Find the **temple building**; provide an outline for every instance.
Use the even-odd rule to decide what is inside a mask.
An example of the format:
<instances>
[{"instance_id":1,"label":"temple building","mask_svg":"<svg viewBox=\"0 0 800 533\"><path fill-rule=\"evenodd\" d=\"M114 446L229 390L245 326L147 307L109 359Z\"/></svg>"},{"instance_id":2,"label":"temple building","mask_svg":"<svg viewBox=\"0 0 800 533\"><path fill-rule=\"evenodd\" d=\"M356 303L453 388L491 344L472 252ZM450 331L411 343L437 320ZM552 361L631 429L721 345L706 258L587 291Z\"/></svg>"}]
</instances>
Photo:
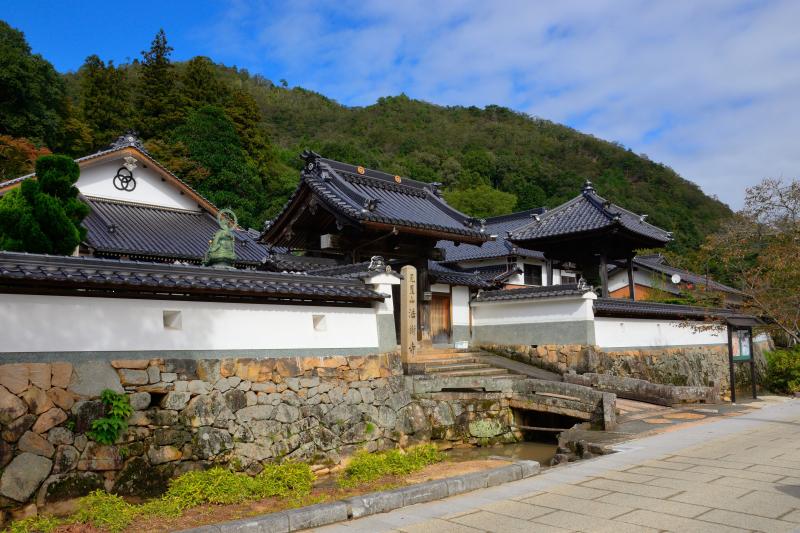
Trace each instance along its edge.
<instances>
[{"instance_id":1,"label":"temple building","mask_svg":"<svg viewBox=\"0 0 800 533\"><path fill-rule=\"evenodd\" d=\"M120 137L106 149L75 160L80 168L80 176L76 185L80 193L80 199L90 207L90 214L82 221L87 230L86 238L75 254L86 257L130 259L136 261L200 264L218 225L216 219L220 209L153 158L144 148L140 139L130 133ZM269 251L257 242L257 232L236 227L234 231L236 241L237 267L254 268L262 264ZM24 180L35 178L35 173L0 183L0 196L21 184Z\"/></svg>"}]
</instances>

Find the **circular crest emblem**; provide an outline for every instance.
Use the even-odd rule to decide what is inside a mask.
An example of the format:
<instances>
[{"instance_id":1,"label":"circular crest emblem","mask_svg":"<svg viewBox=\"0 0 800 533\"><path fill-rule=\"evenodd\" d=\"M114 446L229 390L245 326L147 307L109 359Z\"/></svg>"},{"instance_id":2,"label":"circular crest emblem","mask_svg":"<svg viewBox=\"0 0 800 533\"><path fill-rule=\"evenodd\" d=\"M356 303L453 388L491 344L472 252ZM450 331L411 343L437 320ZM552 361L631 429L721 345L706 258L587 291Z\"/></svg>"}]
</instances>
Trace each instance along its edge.
<instances>
[{"instance_id":1,"label":"circular crest emblem","mask_svg":"<svg viewBox=\"0 0 800 533\"><path fill-rule=\"evenodd\" d=\"M113 179L113 184L116 189L129 192L133 191L136 187L136 182L133 176L133 172L125 167L120 167Z\"/></svg>"},{"instance_id":2,"label":"circular crest emblem","mask_svg":"<svg viewBox=\"0 0 800 533\"><path fill-rule=\"evenodd\" d=\"M362 166L358 166L357 169L358 174L362 175L365 174L365 168Z\"/></svg>"},{"instance_id":3,"label":"circular crest emblem","mask_svg":"<svg viewBox=\"0 0 800 533\"><path fill-rule=\"evenodd\" d=\"M400 182L401 184L402 180L401 176L397 175L394 176L394 181L399 184Z\"/></svg>"}]
</instances>

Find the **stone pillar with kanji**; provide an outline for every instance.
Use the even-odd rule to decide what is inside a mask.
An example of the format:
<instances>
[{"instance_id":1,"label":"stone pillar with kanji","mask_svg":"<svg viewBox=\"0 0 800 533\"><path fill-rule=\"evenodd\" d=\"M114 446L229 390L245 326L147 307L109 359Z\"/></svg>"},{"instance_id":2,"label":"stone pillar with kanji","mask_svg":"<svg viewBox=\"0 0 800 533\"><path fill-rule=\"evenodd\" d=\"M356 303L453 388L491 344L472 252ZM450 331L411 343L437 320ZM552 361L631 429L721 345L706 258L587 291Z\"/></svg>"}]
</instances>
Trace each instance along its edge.
<instances>
[{"instance_id":1,"label":"stone pillar with kanji","mask_svg":"<svg viewBox=\"0 0 800 533\"><path fill-rule=\"evenodd\" d=\"M400 309L401 314L400 321L400 331L401 356L403 364L413 363L415 354L417 350L418 306L417 307L418 295L418 286L417 269L413 266L410 265L402 267L401 271L402 277L400 295L401 302Z\"/></svg>"}]
</instances>

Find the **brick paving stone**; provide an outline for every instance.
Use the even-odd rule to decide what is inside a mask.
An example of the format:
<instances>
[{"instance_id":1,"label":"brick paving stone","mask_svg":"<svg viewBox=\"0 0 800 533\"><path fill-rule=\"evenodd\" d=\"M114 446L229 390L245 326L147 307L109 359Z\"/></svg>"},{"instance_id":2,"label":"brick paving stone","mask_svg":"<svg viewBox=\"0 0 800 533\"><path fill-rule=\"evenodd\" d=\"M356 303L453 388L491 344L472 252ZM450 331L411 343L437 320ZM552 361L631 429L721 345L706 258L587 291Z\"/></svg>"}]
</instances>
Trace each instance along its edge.
<instances>
[{"instance_id":1,"label":"brick paving stone","mask_svg":"<svg viewBox=\"0 0 800 533\"><path fill-rule=\"evenodd\" d=\"M689 458L685 461L677 462L679 461L661 460L655 460L643 462L640 466L653 467L671 470L687 470L696 464L690 461L698 460Z\"/></svg>"},{"instance_id":2,"label":"brick paving stone","mask_svg":"<svg viewBox=\"0 0 800 533\"><path fill-rule=\"evenodd\" d=\"M658 477L665 477L688 480L703 483L710 482L722 476L719 474L713 474L701 472L696 472L685 470L671 470L667 469L643 466L631 469L629 473L637 473L647 475L652 475ZM701 467L692 467L696 469Z\"/></svg>"},{"instance_id":3,"label":"brick paving stone","mask_svg":"<svg viewBox=\"0 0 800 533\"><path fill-rule=\"evenodd\" d=\"M781 519L781 520L793 522L800 524L800 510L795 510L779 518Z\"/></svg>"},{"instance_id":4,"label":"brick paving stone","mask_svg":"<svg viewBox=\"0 0 800 533\"><path fill-rule=\"evenodd\" d=\"M537 518L532 521L538 526L531 527L529 531L539 532L538 524L545 524L550 526L565 527L577 531L595 533L657 533L658 530L638 525L619 522L581 514L564 511L557 511Z\"/></svg>"},{"instance_id":5,"label":"brick paving stone","mask_svg":"<svg viewBox=\"0 0 800 533\"><path fill-rule=\"evenodd\" d=\"M603 518L612 518L632 510L630 507L612 505L592 500L588 500L555 494L547 493L525 500L525 503L567 511L577 512Z\"/></svg>"},{"instance_id":6,"label":"brick paving stone","mask_svg":"<svg viewBox=\"0 0 800 533\"><path fill-rule=\"evenodd\" d=\"M452 519L451 521L474 528L485 531L500 532L504 533L514 531L529 531L531 527L531 523L525 520L486 511L479 511L477 512Z\"/></svg>"},{"instance_id":7,"label":"brick paving stone","mask_svg":"<svg viewBox=\"0 0 800 533\"><path fill-rule=\"evenodd\" d=\"M699 517L700 520L731 526L770 533L778 533L796 530L797 524L785 521L766 518L749 514L720 509L714 509Z\"/></svg>"},{"instance_id":8,"label":"brick paving stone","mask_svg":"<svg viewBox=\"0 0 800 533\"><path fill-rule=\"evenodd\" d=\"M664 462L689 464L694 465L719 466L724 467L747 468L752 466L756 463L750 462L738 462L726 460L709 459L678 456L674 456L666 459Z\"/></svg>"},{"instance_id":9,"label":"brick paving stone","mask_svg":"<svg viewBox=\"0 0 800 533\"><path fill-rule=\"evenodd\" d=\"M795 501L787 501L779 495L761 492L750 494L738 498L726 491L724 485L715 490L695 490L682 493L672 497L670 501L674 501L733 511L746 511L752 514L770 518L780 517L800 505L800 501L790 497L785 497Z\"/></svg>"},{"instance_id":10,"label":"brick paving stone","mask_svg":"<svg viewBox=\"0 0 800 533\"><path fill-rule=\"evenodd\" d=\"M618 518L618 520L659 530L679 532L682 533L740 533L745 530L738 528L704 522L693 519L663 514L647 510L636 510Z\"/></svg>"},{"instance_id":11,"label":"brick paving stone","mask_svg":"<svg viewBox=\"0 0 800 533\"><path fill-rule=\"evenodd\" d=\"M646 485L650 485L674 489L678 491L691 490L706 487L715 487L715 485L698 483L692 481L669 478L654 478L654 479L645 483ZM742 489L738 489L741 491L741 495L746 494L750 490Z\"/></svg>"},{"instance_id":12,"label":"brick paving stone","mask_svg":"<svg viewBox=\"0 0 800 533\"><path fill-rule=\"evenodd\" d=\"M602 473L599 477L613 480L636 483L645 483L654 479L654 476L636 474L620 471L608 471Z\"/></svg>"},{"instance_id":13,"label":"brick paving stone","mask_svg":"<svg viewBox=\"0 0 800 533\"><path fill-rule=\"evenodd\" d=\"M789 476L796 477L800 478L800 469L797 469L784 466L780 466L766 465L756 464L749 468L748 470L767 473L781 474L784 476Z\"/></svg>"},{"instance_id":14,"label":"brick paving stone","mask_svg":"<svg viewBox=\"0 0 800 533\"><path fill-rule=\"evenodd\" d=\"M668 498L680 492L680 490L655 486L648 484L627 483L613 480L601 479L594 479L586 482L583 485L588 487L649 497L660 498Z\"/></svg>"},{"instance_id":15,"label":"brick paving stone","mask_svg":"<svg viewBox=\"0 0 800 533\"><path fill-rule=\"evenodd\" d=\"M563 485L551 488L548 492L583 499L595 499L610 493L608 490L603 490L577 485Z\"/></svg>"},{"instance_id":16,"label":"brick paving stone","mask_svg":"<svg viewBox=\"0 0 800 533\"><path fill-rule=\"evenodd\" d=\"M690 518L693 518L709 510L709 507L676 501L659 499L620 493L613 493L602 497L597 501L618 505L622 505Z\"/></svg>"},{"instance_id":17,"label":"brick paving stone","mask_svg":"<svg viewBox=\"0 0 800 533\"><path fill-rule=\"evenodd\" d=\"M737 477L722 477L715 480L710 484L731 487L735 487L744 489L765 491L766 492L775 492L785 494L788 490L800 497L800 491L797 484L787 483L786 478L776 483L772 483L746 479Z\"/></svg>"},{"instance_id":18,"label":"brick paving stone","mask_svg":"<svg viewBox=\"0 0 800 533\"><path fill-rule=\"evenodd\" d=\"M530 520L548 513L552 513L553 509L516 501L501 501L484 505L480 508L483 510L525 520Z\"/></svg>"},{"instance_id":19,"label":"brick paving stone","mask_svg":"<svg viewBox=\"0 0 800 533\"><path fill-rule=\"evenodd\" d=\"M482 529L477 529L464 525L438 519L434 519L428 521L398 528L398 530L407 533L479 533Z\"/></svg>"},{"instance_id":20,"label":"brick paving stone","mask_svg":"<svg viewBox=\"0 0 800 533\"><path fill-rule=\"evenodd\" d=\"M782 475L731 468L723 468L700 465L701 466L694 466L687 472L699 472L719 477L723 476L736 477L758 481L775 482L786 476L786 474Z\"/></svg>"}]
</instances>

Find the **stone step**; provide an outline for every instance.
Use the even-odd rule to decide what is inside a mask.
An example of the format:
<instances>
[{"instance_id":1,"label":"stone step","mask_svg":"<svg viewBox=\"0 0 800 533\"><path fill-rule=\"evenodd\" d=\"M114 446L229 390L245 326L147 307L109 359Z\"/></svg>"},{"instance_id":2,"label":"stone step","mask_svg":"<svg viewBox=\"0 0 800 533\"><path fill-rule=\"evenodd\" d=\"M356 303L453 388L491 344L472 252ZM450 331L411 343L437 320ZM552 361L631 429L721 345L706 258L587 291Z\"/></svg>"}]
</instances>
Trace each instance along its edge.
<instances>
[{"instance_id":1,"label":"stone step","mask_svg":"<svg viewBox=\"0 0 800 533\"><path fill-rule=\"evenodd\" d=\"M436 351L438 352L417 352L414 356L414 361L418 363L424 363L429 361L450 360L459 360L466 357L470 357L474 358L485 354L478 352L448 352L444 353Z\"/></svg>"},{"instance_id":2,"label":"stone step","mask_svg":"<svg viewBox=\"0 0 800 533\"><path fill-rule=\"evenodd\" d=\"M504 369L492 367L488 367L490 368L478 369L457 370L438 372L435 374L436 376L453 377L469 376L480 377L496 377L501 376L506 377L510 376L509 372Z\"/></svg>"},{"instance_id":3,"label":"stone step","mask_svg":"<svg viewBox=\"0 0 800 533\"><path fill-rule=\"evenodd\" d=\"M425 373L434 373L450 371L465 370L473 370L489 368L494 368L490 365L485 363L444 363L435 365L427 364L425 366Z\"/></svg>"}]
</instances>

